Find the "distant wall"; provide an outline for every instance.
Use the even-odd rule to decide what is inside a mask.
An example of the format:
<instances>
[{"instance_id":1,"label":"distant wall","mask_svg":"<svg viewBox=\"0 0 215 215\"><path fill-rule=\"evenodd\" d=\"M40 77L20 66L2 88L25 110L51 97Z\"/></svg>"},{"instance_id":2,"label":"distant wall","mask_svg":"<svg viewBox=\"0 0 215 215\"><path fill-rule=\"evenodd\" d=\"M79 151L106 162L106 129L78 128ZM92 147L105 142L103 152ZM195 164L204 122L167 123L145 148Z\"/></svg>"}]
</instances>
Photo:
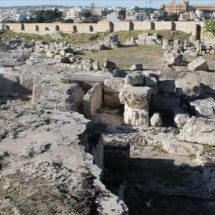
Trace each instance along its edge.
<instances>
[{"instance_id":1,"label":"distant wall","mask_svg":"<svg viewBox=\"0 0 215 215\"><path fill-rule=\"evenodd\" d=\"M192 21L182 22L171 22L167 21L167 22L163 21L157 22L129 22L122 21L118 22L109 22L87 23L30 23L23 23L25 24L17 23L4 23L2 27L3 29L10 30L17 32L35 33L40 34L50 34L57 31L62 31L68 33L84 33L107 32L116 32L120 31L139 30L149 30L153 29L158 30L179 30L184 32L189 33L197 37L195 38L200 39L202 30L204 26L204 22L196 22Z\"/></svg>"}]
</instances>

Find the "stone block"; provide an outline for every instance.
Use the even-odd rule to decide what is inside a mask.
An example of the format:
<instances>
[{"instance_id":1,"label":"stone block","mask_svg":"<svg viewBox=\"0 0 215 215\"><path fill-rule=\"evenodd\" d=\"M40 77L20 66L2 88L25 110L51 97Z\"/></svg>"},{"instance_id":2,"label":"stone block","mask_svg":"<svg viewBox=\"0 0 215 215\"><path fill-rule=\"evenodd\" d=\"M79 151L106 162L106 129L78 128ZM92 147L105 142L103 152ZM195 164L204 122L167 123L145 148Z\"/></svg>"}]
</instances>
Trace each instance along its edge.
<instances>
[{"instance_id":1,"label":"stone block","mask_svg":"<svg viewBox=\"0 0 215 215\"><path fill-rule=\"evenodd\" d=\"M140 70L144 69L143 68L143 65L141 64L133 64L130 68L131 71Z\"/></svg>"},{"instance_id":2,"label":"stone block","mask_svg":"<svg viewBox=\"0 0 215 215\"><path fill-rule=\"evenodd\" d=\"M177 90L182 93L182 94L186 96L193 97L200 96L202 93L201 87L200 83L194 80L190 80L183 78L185 79L179 79L175 81L175 83Z\"/></svg>"},{"instance_id":3,"label":"stone block","mask_svg":"<svg viewBox=\"0 0 215 215\"><path fill-rule=\"evenodd\" d=\"M158 86L159 92L164 93L175 93L176 91L175 81L173 80L161 80L158 82Z\"/></svg>"},{"instance_id":4,"label":"stone block","mask_svg":"<svg viewBox=\"0 0 215 215\"><path fill-rule=\"evenodd\" d=\"M126 74L125 80L125 84L129 84L134 86L137 85L143 85L144 83L144 75L142 74L128 74L127 76Z\"/></svg>"},{"instance_id":5,"label":"stone block","mask_svg":"<svg viewBox=\"0 0 215 215\"><path fill-rule=\"evenodd\" d=\"M104 93L109 94L115 94L120 92L124 85L124 78L108 78L106 79L105 79L103 87Z\"/></svg>"},{"instance_id":6,"label":"stone block","mask_svg":"<svg viewBox=\"0 0 215 215\"><path fill-rule=\"evenodd\" d=\"M198 57L200 58L195 59L188 64L188 69L193 72L196 71L202 71L200 70L204 71L208 71L209 69L208 65L206 61L203 57Z\"/></svg>"},{"instance_id":7,"label":"stone block","mask_svg":"<svg viewBox=\"0 0 215 215\"><path fill-rule=\"evenodd\" d=\"M97 110L101 107L102 101L102 84L100 83L96 83L85 95L83 99L83 110L85 117L90 117L94 114L95 114Z\"/></svg>"},{"instance_id":8,"label":"stone block","mask_svg":"<svg viewBox=\"0 0 215 215\"><path fill-rule=\"evenodd\" d=\"M151 92L152 92L151 88L147 87L131 87L129 88L124 88L121 90L119 95L120 101L123 104L125 104L132 108L141 109L146 106L148 106L148 104L151 98Z\"/></svg>"},{"instance_id":9,"label":"stone block","mask_svg":"<svg viewBox=\"0 0 215 215\"><path fill-rule=\"evenodd\" d=\"M183 127L186 123L189 118L190 118L188 113L186 113L180 108L174 108L173 111L174 124L179 128L183 128Z\"/></svg>"},{"instance_id":10,"label":"stone block","mask_svg":"<svg viewBox=\"0 0 215 215\"><path fill-rule=\"evenodd\" d=\"M215 121L214 119L210 119L202 118L203 117L198 118L193 116L192 118L188 119L186 123L180 133L179 138L181 140L191 142L208 145L215 146Z\"/></svg>"},{"instance_id":11,"label":"stone block","mask_svg":"<svg viewBox=\"0 0 215 215\"><path fill-rule=\"evenodd\" d=\"M154 113L150 120L150 122L151 126L156 127L161 127L162 125L162 121L161 117L159 113Z\"/></svg>"},{"instance_id":12,"label":"stone block","mask_svg":"<svg viewBox=\"0 0 215 215\"><path fill-rule=\"evenodd\" d=\"M193 101L189 101L189 103L190 107L193 112L194 115L198 117L203 117L211 119L215 119L215 101L214 99L209 97L210 98L205 98L197 99Z\"/></svg>"}]
</instances>

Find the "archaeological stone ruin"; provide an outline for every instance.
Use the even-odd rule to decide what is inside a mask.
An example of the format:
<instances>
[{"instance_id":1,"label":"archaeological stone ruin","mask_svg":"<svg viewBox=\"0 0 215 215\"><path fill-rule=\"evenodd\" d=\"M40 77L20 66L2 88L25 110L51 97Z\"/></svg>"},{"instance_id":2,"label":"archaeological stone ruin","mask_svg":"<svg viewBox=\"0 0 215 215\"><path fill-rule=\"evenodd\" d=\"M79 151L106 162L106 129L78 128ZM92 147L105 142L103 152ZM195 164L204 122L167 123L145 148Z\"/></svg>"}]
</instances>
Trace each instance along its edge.
<instances>
[{"instance_id":1,"label":"archaeological stone ruin","mask_svg":"<svg viewBox=\"0 0 215 215\"><path fill-rule=\"evenodd\" d=\"M215 207L215 74L205 57L211 55L214 45L198 41L194 43L175 39L172 44L167 39L143 33L136 38L127 39L124 46L142 45L159 46L163 53L163 65L157 65L157 70L148 68L139 61L128 68L119 68L116 63L108 59L102 59L102 63L90 58L85 58L83 52L100 52L109 50L120 49L121 45L117 34L111 34L97 44L84 44L54 43L46 41L32 41L28 43L16 38L0 44L0 191L1 202L0 207L1 214L91 214L114 215L143 214L151 209L151 214L173 214L179 205L184 215L188 207L196 214L213 214Z\"/></svg>"}]
</instances>

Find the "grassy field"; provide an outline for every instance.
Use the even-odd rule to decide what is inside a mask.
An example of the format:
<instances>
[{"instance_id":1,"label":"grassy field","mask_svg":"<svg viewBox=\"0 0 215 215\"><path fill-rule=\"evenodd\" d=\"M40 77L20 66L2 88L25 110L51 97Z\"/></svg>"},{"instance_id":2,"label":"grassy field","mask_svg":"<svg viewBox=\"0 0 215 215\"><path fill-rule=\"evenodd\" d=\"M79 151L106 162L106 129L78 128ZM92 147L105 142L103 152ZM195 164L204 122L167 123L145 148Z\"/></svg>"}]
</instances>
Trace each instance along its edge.
<instances>
[{"instance_id":1,"label":"grassy field","mask_svg":"<svg viewBox=\"0 0 215 215\"><path fill-rule=\"evenodd\" d=\"M156 69L159 65L161 66L163 62L162 61L163 51L160 46L138 45L140 46L121 46L117 48L110 50L105 50L101 52L86 52L84 53L86 54L81 57L86 59L91 58L96 61L100 63L102 65L104 60L106 59L112 61L116 63L117 67L124 68L124 69L129 68L132 64L137 63L142 63L144 66L144 68L151 69Z\"/></svg>"},{"instance_id":2,"label":"grassy field","mask_svg":"<svg viewBox=\"0 0 215 215\"><path fill-rule=\"evenodd\" d=\"M99 39L100 40L103 40L104 37L111 34L113 33L96 33L98 36L98 38L94 40L91 40L90 37L93 34L87 33L79 33L73 34L61 33L61 39L55 39L53 38L49 35L42 35L26 33L16 33L12 31L0 30L0 34L2 41L6 41L9 39L18 37L26 41L26 42L30 42L32 39L37 40L43 40L51 42L59 42L66 41L69 43L97 43ZM130 30L132 31L127 31L113 32L117 34L118 34L119 42L120 40L123 45L126 39L130 39L132 37L136 37L140 34L145 33L154 34L158 34L161 38L165 37L173 40L174 38L177 39L188 39L189 35L185 33L180 31L160 30Z\"/></svg>"}]
</instances>

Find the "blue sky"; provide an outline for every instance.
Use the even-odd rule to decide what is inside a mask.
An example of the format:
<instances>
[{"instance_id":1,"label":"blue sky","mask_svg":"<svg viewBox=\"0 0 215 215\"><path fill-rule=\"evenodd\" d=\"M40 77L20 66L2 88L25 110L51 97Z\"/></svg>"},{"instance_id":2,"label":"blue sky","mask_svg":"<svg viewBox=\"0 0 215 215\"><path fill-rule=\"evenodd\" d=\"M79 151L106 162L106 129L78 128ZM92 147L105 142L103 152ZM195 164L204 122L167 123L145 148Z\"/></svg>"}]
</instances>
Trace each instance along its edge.
<instances>
[{"instance_id":1,"label":"blue sky","mask_svg":"<svg viewBox=\"0 0 215 215\"><path fill-rule=\"evenodd\" d=\"M106 6L117 6L130 7L134 6L145 7L150 7L150 5L149 0L117 0L113 1L105 0L84 0L86 1L78 0L57 0L59 1L53 0L36 0L38 1L32 0L0 0L0 6L15 6L36 5L50 5L50 4L54 5L75 6L81 6L79 5L85 6L89 6L93 2L95 3L95 7ZM167 4L171 1L169 0L151 0L151 7L158 8L160 7L160 4ZM215 0L190 0L190 4L215 4ZM176 0L176 3L180 3L183 1L181 0Z\"/></svg>"}]
</instances>

